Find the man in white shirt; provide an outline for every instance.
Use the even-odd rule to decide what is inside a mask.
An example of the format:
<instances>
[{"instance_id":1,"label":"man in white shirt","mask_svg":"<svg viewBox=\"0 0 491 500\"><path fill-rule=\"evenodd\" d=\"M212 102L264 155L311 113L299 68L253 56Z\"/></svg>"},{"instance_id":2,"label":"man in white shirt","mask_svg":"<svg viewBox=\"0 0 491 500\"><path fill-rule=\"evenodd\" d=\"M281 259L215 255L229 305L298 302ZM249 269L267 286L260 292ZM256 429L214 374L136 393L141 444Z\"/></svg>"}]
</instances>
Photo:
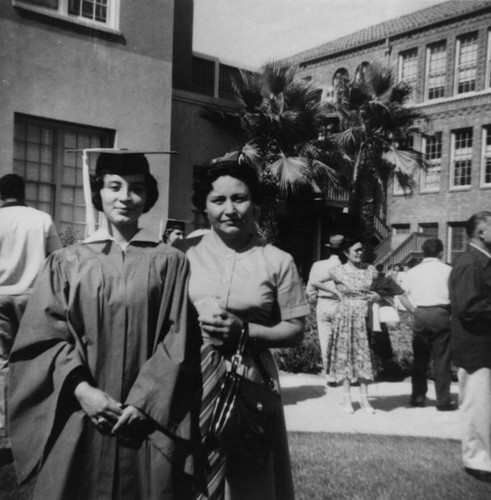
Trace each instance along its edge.
<instances>
[{"instance_id":1,"label":"man in white shirt","mask_svg":"<svg viewBox=\"0 0 491 500\"><path fill-rule=\"evenodd\" d=\"M438 411L449 411L457 409L451 402L450 395L451 373L450 316L449 279L451 268L440 260L443 255L443 245L440 239L427 239L422 246L424 257L421 263L407 272L404 287L407 294L407 299L403 296L401 300L406 308L414 314L413 331L413 345L414 361L412 379L412 393L410 405L417 407L421 407L425 405L427 389L427 371L431 354L433 358L435 386Z\"/></svg>"},{"instance_id":2,"label":"man in white shirt","mask_svg":"<svg viewBox=\"0 0 491 500\"><path fill-rule=\"evenodd\" d=\"M15 174L7 174L0 179L0 197L2 204L0 211L0 433L4 433L5 425L5 385L8 369L8 357L24 311L35 280L48 254L62 246L51 217L47 213L28 207L25 203L25 186L23 178Z\"/></svg>"},{"instance_id":3,"label":"man in white shirt","mask_svg":"<svg viewBox=\"0 0 491 500\"><path fill-rule=\"evenodd\" d=\"M332 332L332 319L339 302L338 296L333 289L333 282L329 278L331 269L341 264L340 260L337 253L344 239L344 236L337 234L330 237L329 242L326 246L330 249L330 254L329 258L315 262L311 269L307 285L306 292L310 299L315 300L317 297L316 315L319 340L324 372L326 367L328 342Z\"/></svg>"}]
</instances>

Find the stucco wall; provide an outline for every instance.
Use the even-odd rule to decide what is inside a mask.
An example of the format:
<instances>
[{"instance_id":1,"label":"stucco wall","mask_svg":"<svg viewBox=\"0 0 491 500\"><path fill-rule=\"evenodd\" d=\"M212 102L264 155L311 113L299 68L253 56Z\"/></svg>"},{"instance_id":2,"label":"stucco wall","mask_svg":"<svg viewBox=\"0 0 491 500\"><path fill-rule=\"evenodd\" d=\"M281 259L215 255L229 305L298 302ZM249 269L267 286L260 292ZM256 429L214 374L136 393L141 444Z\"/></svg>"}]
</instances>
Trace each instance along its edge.
<instances>
[{"instance_id":1,"label":"stucco wall","mask_svg":"<svg viewBox=\"0 0 491 500\"><path fill-rule=\"evenodd\" d=\"M200 114L204 106L219 102L223 105L230 105L227 101L219 100L189 92L175 89L173 98L172 121L172 149L179 153L171 158L171 173L170 184L172 188L169 194L169 213L171 217L189 221L193 219L191 199L192 187L193 167L207 162L216 157L220 156L234 148L240 141L223 129L214 126L208 121L202 118ZM188 224L188 231L193 230L192 226Z\"/></svg>"},{"instance_id":2,"label":"stucco wall","mask_svg":"<svg viewBox=\"0 0 491 500\"><path fill-rule=\"evenodd\" d=\"M134 148L170 149L173 0L148 0L144 2L129 0L121 3L121 37L107 36L94 30L87 30L39 16L31 17L12 7L9 2L3 2L0 11L0 174L12 172L14 113L22 113L47 119L116 130L116 146ZM157 230L159 219L167 213L169 170L169 159L155 156L150 158L153 172L158 179L161 196L155 208L145 218L145 223Z\"/></svg>"}]
</instances>

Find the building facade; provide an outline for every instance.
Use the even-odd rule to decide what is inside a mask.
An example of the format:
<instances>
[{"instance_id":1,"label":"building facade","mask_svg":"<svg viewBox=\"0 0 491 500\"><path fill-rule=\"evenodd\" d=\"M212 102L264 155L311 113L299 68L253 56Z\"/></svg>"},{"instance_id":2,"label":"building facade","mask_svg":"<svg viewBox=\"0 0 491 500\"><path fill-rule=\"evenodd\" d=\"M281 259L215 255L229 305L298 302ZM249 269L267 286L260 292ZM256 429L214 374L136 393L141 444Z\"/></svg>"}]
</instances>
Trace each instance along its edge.
<instances>
[{"instance_id":1,"label":"building facade","mask_svg":"<svg viewBox=\"0 0 491 500\"><path fill-rule=\"evenodd\" d=\"M414 148L425 153L429 166L427 170L414 173L414 188L411 194L405 193L395 181L391 187L387 201L386 223L392 230L391 236L378 247L378 261L389 264L406 260L418 254L424 237L438 237L446 243L446 260L451 263L464 250L466 242L464 223L472 213L491 208L491 2L477 0L472 2L450 1L359 31L297 55L290 60L299 65L303 76L315 80L323 92L323 98L329 99L337 78L351 78L375 61L391 67L398 79L410 83L414 89L411 104L425 113L429 120L424 126L426 134L414 137Z\"/></svg>"},{"instance_id":2,"label":"building facade","mask_svg":"<svg viewBox=\"0 0 491 500\"><path fill-rule=\"evenodd\" d=\"M0 151L0 175L13 172L25 176L28 204L52 214L59 231L73 229L80 238L85 231L85 212L82 188L81 154L67 153L67 150L91 147L120 147L157 150L170 150L174 0L83 0L6 0L0 3ZM152 171L158 181L161 195L155 208L145 216L144 223L157 230L161 218L167 216L169 193L169 157L153 155L149 158Z\"/></svg>"}]
</instances>

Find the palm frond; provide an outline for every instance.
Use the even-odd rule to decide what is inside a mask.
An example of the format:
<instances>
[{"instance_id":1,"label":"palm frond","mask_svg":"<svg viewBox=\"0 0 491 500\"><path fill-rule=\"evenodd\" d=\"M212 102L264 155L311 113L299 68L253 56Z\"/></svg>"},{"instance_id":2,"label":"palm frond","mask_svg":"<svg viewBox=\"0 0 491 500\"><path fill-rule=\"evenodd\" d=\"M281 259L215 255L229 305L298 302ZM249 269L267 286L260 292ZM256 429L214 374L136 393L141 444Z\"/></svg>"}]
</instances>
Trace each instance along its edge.
<instances>
[{"instance_id":1,"label":"palm frond","mask_svg":"<svg viewBox=\"0 0 491 500\"><path fill-rule=\"evenodd\" d=\"M309 185L309 168L307 159L300 157L288 157L283 154L280 154L279 158L269 166L269 170L276 180L279 188L281 192L285 193L290 190L294 192L302 185Z\"/></svg>"},{"instance_id":2,"label":"palm frond","mask_svg":"<svg viewBox=\"0 0 491 500\"><path fill-rule=\"evenodd\" d=\"M339 187L339 176L337 171L321 161L315 158L312 162L312 175L314 179L319 178L323 179L324 178L328 180L334 187Z\"/></svg>"},{"instance_id":3,"label":"palm frond","mask_svg":"<svg viewBox=\"0 0 491 500\"><path fill-rule=\"evenodd\" d=\"M283 93L286 87L290 85L295 76L296 69L290 65L285 64L284 62L276 61L272 61L264 66L262 70L262 86L261 88L263 96L267 98Z\"/></svg>"},{"instance_id":4,"label":"palm frond","mask_svg":"<svg viewBox=\"0 0 491 500\"><path fill-rule=\"evenodd\" d=\"M390 145L386 151L382 154L383 159L391 164L395 173L403 176L412 177L414 172L416 169L425 167L425 158L422 153L414 150L407 150L399 149L392 145Z\"/></svg>"},{"instance_id":5,"label":"palm frond","mask_svg":"<svg viewBox=\"0 0 491 500\"><path fill-rule=\"evenodd\" d=\"M367 72L366 79L367 84L370 86L373 100L381 100L389 94L394 84L394 73L390 67L373 62Z\"/></svg>"}]
</instances>

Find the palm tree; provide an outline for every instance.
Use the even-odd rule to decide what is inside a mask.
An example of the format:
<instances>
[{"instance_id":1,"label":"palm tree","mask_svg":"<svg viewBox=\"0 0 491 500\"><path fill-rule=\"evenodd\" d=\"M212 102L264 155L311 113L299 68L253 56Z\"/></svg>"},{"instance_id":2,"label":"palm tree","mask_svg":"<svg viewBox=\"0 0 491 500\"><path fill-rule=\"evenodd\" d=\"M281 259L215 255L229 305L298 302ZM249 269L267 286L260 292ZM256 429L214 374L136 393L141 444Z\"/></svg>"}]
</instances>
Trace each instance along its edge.
<instances>
[{"instance_id":1,"label":"palm tree","mask_svg":"<svg viewBox=\"0 0 491 500\"><path fill-rule=\"evenodd\" d=\"M320 99L319 90L311 83L297 76L296 69L283 63L272 62L264 67L260 73L240 71L232 82L236 110L228 111L218 107L205 109L203 115L214 122L236 132L240 142L238 148L226 154L255 166L259 172L265 196L262 207L260 224L264 238L269 241L275 241L277 232L277 203L280 198L294 197L298 192L307 190L320 195L329 184L337 183L336 170L343 161L327 130L327 116L329 111Z\"/></svg>"},{"instance_id":2,"label":"palm tree","mask_svg":"<svg viewBox=\"0 0 491 500\"><path fill-rule=\"evenodd\" d=\"M424 155L411 147L413 134L419 132L416 122L427 119L423 114L407 105L412 89L406 82L395 83L392 69L376 64L363 66L351 82L340 78L334 91L335 95L331 107L338 117L338 132L334 135L338 146L351 158L351 182L352 188L349 208L351 223L369 237L375 233L374 223L380 206L384 207L389 180L395 175L402 187L411 189L414 169L425 167Z\"/></svg>"}]
</instances>

